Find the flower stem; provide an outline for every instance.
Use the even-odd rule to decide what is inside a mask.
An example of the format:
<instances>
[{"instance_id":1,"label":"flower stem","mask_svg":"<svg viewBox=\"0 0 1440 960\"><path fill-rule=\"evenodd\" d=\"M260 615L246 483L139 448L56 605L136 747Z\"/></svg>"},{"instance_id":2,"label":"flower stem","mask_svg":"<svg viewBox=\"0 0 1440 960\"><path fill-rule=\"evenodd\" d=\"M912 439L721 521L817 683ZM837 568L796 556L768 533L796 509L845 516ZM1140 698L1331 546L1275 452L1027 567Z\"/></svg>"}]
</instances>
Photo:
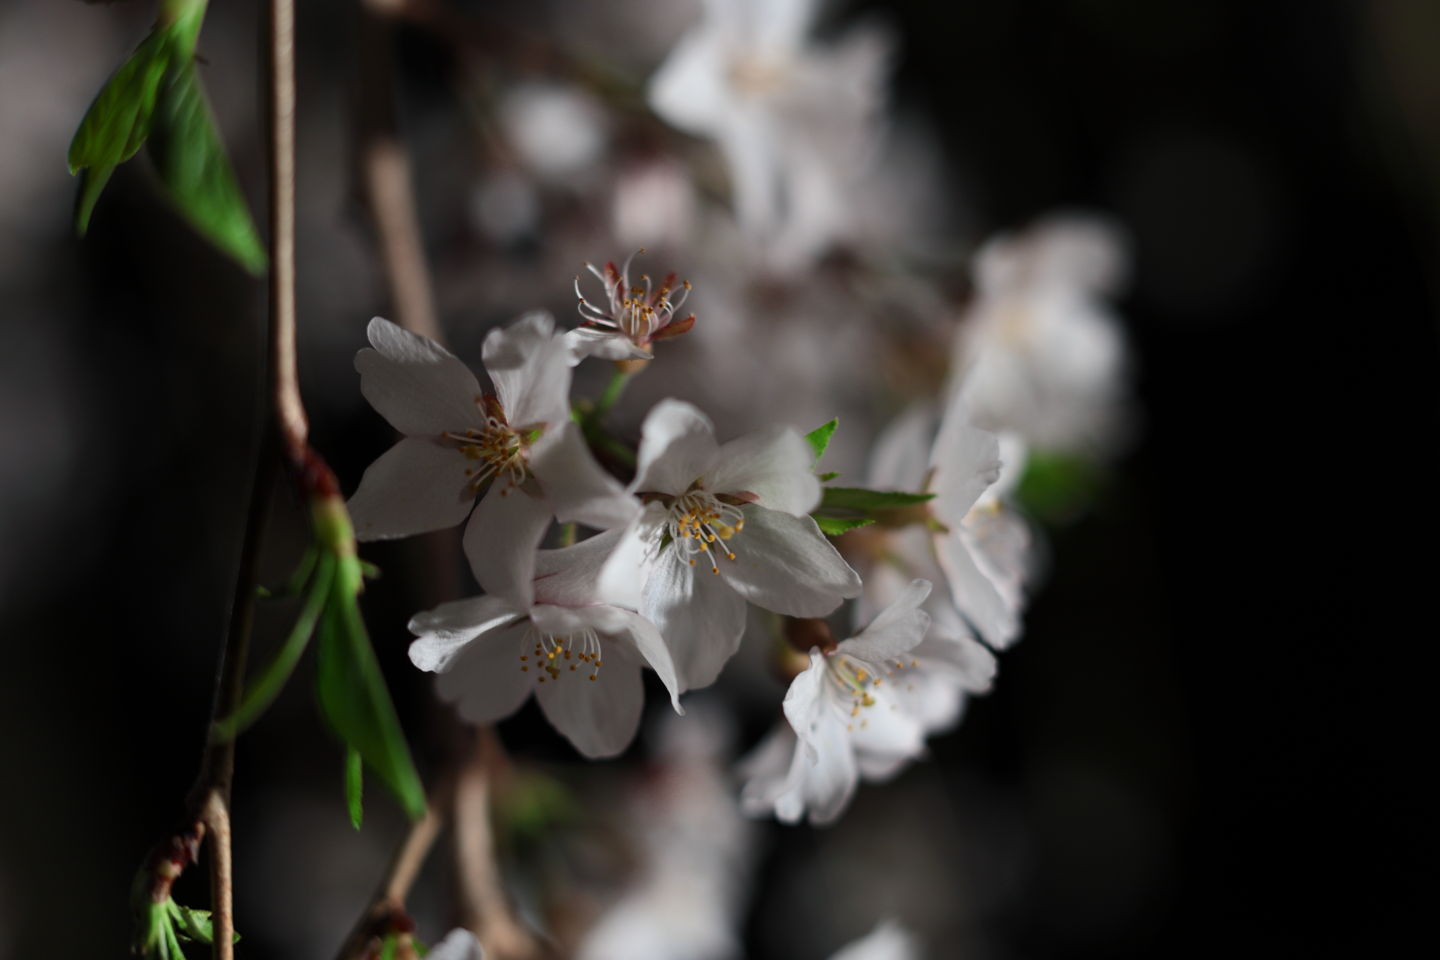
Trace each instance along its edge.
<instances>
[{"instance_id":1,"label":"flower stem","mask_svg":"<svg viewBox=\"0 0 1440 960\"><path fill-rule=\"evenodd\" d=\"M632 372L617 365L610 380L596 403L592 416L597 423L604 418L619 400L632 376Z\"/></svg>"}]
</instances>

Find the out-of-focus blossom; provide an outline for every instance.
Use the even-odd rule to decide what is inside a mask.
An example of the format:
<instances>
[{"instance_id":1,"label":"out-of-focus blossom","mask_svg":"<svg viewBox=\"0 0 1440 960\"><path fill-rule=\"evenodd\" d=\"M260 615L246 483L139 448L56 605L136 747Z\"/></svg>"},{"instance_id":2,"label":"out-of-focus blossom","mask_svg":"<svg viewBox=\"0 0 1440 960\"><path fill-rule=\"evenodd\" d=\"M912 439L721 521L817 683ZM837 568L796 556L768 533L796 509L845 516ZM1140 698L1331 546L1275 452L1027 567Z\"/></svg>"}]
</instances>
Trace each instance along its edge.
<instances>
[{"instance_id":1,"label":"out-of-focus blossom","mask_svg":"<svg viewBox=\"0 0 1440 960\"><path fill-rule=\"evenodd\" d=\"M691 234L697 218L695 189L686 170L675 161L662 157L624 162L617 172L611 195L612 229L618 242L634 246L665 247L683 243Z\"/></svg>"},{"instance_id":2,"label":"out-of-focus blossom","mask_svg":"<svg viewBox=\"0 0 1440 960\"><path fill-rule=\"evenodd\" d=\"M928 672L931 660L921 661L918 650L931 621L921 607L931 590L929 581L916 580L860 633L828 649L812 648L809 667L793 680L784 700L785 717L799 744L783 733L772 734L743 764L747 780L741 800L746 811L755 814L773 812L782 822L795 823L808 813L811 824L832 823L846 808L860 778L886 779L924 752L925 718L936 711L925 699L935 693L949 700L944 684L912 684L908 678Z\"/></svg>"},{"instance_id":3,"label":"out-of-focus blossom","mask_svg":"<svg viewBox=\"0 0 1440 960\"><path fill-rule=\"evenodd\" d=\"M400 537L456 525L468 516L478 494L481 498L464 537L471 558L490 556L504 564L512 545L534 541L552 515L602 528L624 522L634 514L634 504L591 457L569 413L569 349L548 314L535 313L486 336L482 356L497 393L485 394L468 368L442 346L376 317L367 330L373 348L360 351L355 360L364 396L404 437L370 466L348 505L360 540Z\"/></svg>"},{"instance_id":4,"label":"out-of-focus blossom","mask_svg":"<svg viewBox=\"0 0 1440 960\"><path fill-rule=\"evenodd\" d=\"M671 693L673 707L680 712L677 684L670 654L656 627L635 612L598 601L597 576L619 537L619 531L603 534L569 548L535 552L536 542L515 544L508 565L476 565L475 573L487 595L448 603L413 618L409 627L417 636L408 653L419 669L440 673L436 686L441 698L456 704L462 716L474 723L491 723L516 711L533 690L545 717L582 753L591 758L618 755L635 736L643 706L642 666L651 666Z\"/></svg>"},{"instance_id":5,"label":"out-of-focus blossom","mask_svg":"<svg viewBox=\"0 0 1440 960\"><path fill-rule=\"evenodd\" d=\"M561 180L572 177L592 167L600 157L606 145L605 115L593 98L576 87L554 82L530 81L513 85L504 94L498 111L507 140L515 150L522 164L546 180Z\"/></svg>"},{"instance_id":6,"label":"out-of-focus blossom","mask_svg":"<svg viewBox=\"0 0 1440 960\"><path fill-rule=\"evenodd\" d=\"M540 197L535 183L517 169L501 169L491 173L475 185L471 196L470 209L473 219L481 234L493 242L503 245L515 243L535 235L538 231L542 213Z\"/></svg>"},{"instance_id":7,"label":"out-of-focus blossom","mask_svg":"<svg viewBox=\"0 0 1440 960\"><path fill-rule=\"evenodd\" d=\"M587 261L584 267L604 285L605 299L598 304L587 299L581 291L579 276L574 279L582 325L566 334L575 362L590 355L611 360L643 359L652 357L652 342L685 334L695 323L694 313L677 319L676 314L689 295L691 284L670 273L657 286L648 275L640 277L644 286L631 284L628 272L634 257L633 253L619 269L609 260L602 270Z\"/></svg>"},{"instance_id":8,"label":"out-of-focus blossom","mask_svg":"<svg viewBox=\"0 0 1440 960\"><path fill-rule=\"evenodd\" d=\"M427 960L483 960L484 952L479 941L472 932L457 927L438 943L434 945L426 955ZM878 960L881 955L875 955Z\"/></svg>"},{"instance_id":9,"label":"out-of-focus blossom","mask_svg":"<svg viewBox=\"0 0 1440 960\"><path fill-rule=\"evenodd\" d=\"M893 921L886 921L880 924L870 934L843 947L831 956L830 960L918 960L919 951L913 935Z\"/></svg>"},{"instance_id":10,"label":"out-of-focus blossom","mask_svg":"<svg viewBox=\"0 0 1440 960\"><path fill-rule=\"evenodd\" d=\"M701 702L684 721L665 715L655 736L657 747L654 761L627 803L627 817L640 862L634 879L589 932L576 953L581 960L724 960L740 955L740 915L755 854L754 826L740 814L732 796L728 774L732 722L726 712Z\"/></svg>"},{"instance_id":11,"label":"out-of-focus blossom","mask_svg":"<svg viewBox=\"0 0 1440 960\"><path fill-rule=\"evenodd\" d=\"M660 116L679 129L717 142L729 167L738 219L762 246L767 260L778 266L801 264L823 250L848 221L853 188L872 156L877 142L883 81L888 63L889 38L872 27L858 27L836 42L821 47L807 39L819 5L817 0L710 0L701 23L683 36L649 83L649 102Z\"/></svg>"},{"instance_id":12,"label":"out-of-focus blossom","mask_svg":"<svg viewBox=\"0 0 1440 960\"><path fill-rule=\"evenodd\" d=\"M813 452L793 429L777 428L718 444L712 424L695 406L668 399L652 409L643 426L637 476L630 489L648 506L629 528L607 571L607 587L657 625L670 646L683 690L712 684L742 640L747 600L777 613L804 617L823 616L861 591L860 581L807 514L820 500L820 485L812 470Z\"/></svg>"},{"instance_id":13,"label":"out-of-focus blossom","mask_svg":"<svg viewBox=\"0 0 1440 960\"><path fill-rule=\"evenodd\" d=\"M929 575L938 566L947 581L954 607L987 643L1000 650L1018 637L1031 552L1029 528L1004 498L1023 460L1022 446L1011 441L1004 444L1013 459L1002 469L1000 438L972 425L964 396L952 395L932 443L933 418L922 406L911 409L883 433L872 457L869 482L871 488L931 492L933 499L889 529L879 526L859 532L867 553L877 558L876 569L867 576L867 602L872 609L891 601L885 586Z\"/></svg>"},{"instance_id":14,"label":"out-of-focus blossom","mask_svg":"<svg viewBox=\"0 0 1440 960\"><path fill-rule=\"evenodd\" d=\"M1124 245L1116 228L1099 220L1058 216L1017 235L1002 235L989 241L975 257L976 299L964 318L955 346L959 387L970 404L977 423L989 429L1015 431L1036 449L1103 453L1123 427L1127 389L1127 350L1119 322L1103 299L1123 283L1127 265Z\"/></svg>"}]
</instances>

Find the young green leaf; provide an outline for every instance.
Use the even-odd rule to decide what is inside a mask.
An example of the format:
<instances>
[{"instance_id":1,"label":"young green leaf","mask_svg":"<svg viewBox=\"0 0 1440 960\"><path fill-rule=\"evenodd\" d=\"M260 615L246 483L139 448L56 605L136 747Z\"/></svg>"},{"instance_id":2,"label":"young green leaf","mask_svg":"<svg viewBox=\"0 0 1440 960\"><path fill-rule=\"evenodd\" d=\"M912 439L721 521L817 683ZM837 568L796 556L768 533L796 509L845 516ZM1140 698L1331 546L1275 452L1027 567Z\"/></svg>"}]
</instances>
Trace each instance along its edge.
<instances>
[{"instance_id":1,"label":"young green leaf","mask_svg":"<svg viewBox=\"0 0 1440 960\"><path fill-rule=\"evenodd\" d=\"M820 510L842 510L866 512L878 510L891 510L915 505L928 501L934 497L934 493L912 493L889 491L878 491L859 488L825 487Z\"/></svg>"},{"instance_id":2,"label":"young green leaf","mask_svg":"<svg viewBox=\"0 0 1440 960\"><path fill-rule=\"evenodd\" d=\"M823 483L827 483L841 475L839 474L841 473L834 471L818 474L818 479Z\"/></svg>"},{"instance_id":3,"label":"young green leaf","mask_svg":"<svg viewBox=\"0 0 1440 960\"><path fill-rule=\"evenodd\" d=\"M172 62L158 96L148 145L150 154L173 203L196 230L254 275L265 271L267 257L219 135L193 61Z\"/></svg>"},{"instance_id":4,"label":"young green leaf","mask_svg":"<svg viewBox=\"0 0 1440 960\"><path fill-rule=\"evenodd\" d=\"M363 758L357 750L349 748L346 753L346 778L345 776L347 806L352 826L357 830L361 828L363 816Z\"/></svg>"},{"instance_id":5,"label":"young green leaf","mask_svg":"<svg viewBox=\"0 0 1440 960\"><path fill-rule=\"evenodd\" d=\"M75 229L81 237L86 233L94 206L116 166L134 156L149 134L159 89L175 50L171 30L157 29L148 36L110 78L91 104L75 133L68 151L68 166L72 174L80 173L82 177L75 213Z\"/></svg>"},{"instance_id":6,"label":"young green leaf","mask_svg":"<svg viewBox=\"0 0 1440 960\"><path fill-rule=\"evenodd\" d=\"M831 420L805 435L805 439L814 452L816 463L824 456L831 438L838 425L838 418L832 418Z\"/></svg>"},{"instance_id":7,"label":"young green leaf","mask_svg":"<svg viewBox=\"0 0 1440 960\"><path fill-rule=\"evenodd\" d=\"M865 517L849 518L822 516L815 516L814 519L822 532L830 536L837 536L854 529L874 523L874 519Z\"/></svg>"},{"instance_id":8,"label":"young green leaf","mask_svg":"<svg viewBox=\"0 0 1440 960\"><path fill-rule=\"evenodd\" d=\"M317 681L320 704L326 719L349 748L359 753L367 765L393 791L408 815L417 820L426 812L425 795L377 661L359 613L355 588L346 589L347 583L359 583L358 567L352 577L344 573L337 576L317 631Z\"/></svg>"}]
</instances>

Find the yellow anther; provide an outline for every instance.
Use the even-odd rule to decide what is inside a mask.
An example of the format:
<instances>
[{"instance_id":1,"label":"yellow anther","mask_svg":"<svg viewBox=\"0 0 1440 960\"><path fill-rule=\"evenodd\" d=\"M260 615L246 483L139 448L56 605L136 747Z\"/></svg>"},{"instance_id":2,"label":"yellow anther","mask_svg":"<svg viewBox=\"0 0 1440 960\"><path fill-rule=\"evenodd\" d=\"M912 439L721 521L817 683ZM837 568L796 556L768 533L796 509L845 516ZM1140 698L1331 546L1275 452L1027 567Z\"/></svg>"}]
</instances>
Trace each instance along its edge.
<instances>
[{"instance_id":1,"label":"yellow anther","mask_svg":"<svg viewBox=\"0 0 1440 960\"><path fill-rule=\"evenodd\" d=\"M598 675L597 674L593 674L588 678L592 681L594 681L598 679Z\"/></svg>"},{"instance_id":2,"label":"yellow anther","mask_svg":"<svg viewBox=\"0 0 1440 960\"><path fill-rule=\"evenodd\" d=\"M736 555L732 552L727 552L726 555L728 559L732 560L736 560Z\"/></svg>"},{"instance_id":3,"label":"yellow anther","mask_svg":"<svg viewBox=\"0 0 1440 960\"><path fill-rule=\"evenodd\" d=\"M521 672L528 672L528 666L526 666L522 665L520 668Z\"/></svg>"},{"instance_id":4,"label":"yellow anther","mask_svg":"<svg viewBox=\"0 0 1440 960\"><path fill-rule=\"evenodd\" d=\"M875 701L874 697L867 693L862 697L861 704L866 707L874 706Z\"/></svg>"}]
</instances>

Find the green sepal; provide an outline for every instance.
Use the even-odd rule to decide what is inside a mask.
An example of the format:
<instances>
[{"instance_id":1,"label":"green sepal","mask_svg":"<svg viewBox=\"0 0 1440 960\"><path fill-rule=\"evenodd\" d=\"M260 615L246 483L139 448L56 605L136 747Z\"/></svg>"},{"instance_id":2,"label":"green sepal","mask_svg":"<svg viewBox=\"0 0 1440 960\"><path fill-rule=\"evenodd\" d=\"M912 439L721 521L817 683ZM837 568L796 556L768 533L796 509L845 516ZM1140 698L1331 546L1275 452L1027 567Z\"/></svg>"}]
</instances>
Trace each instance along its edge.
<instances>
[{"instance_id":1,"label":"green sepal","mask_svg":"<svg viewBox=\"0 0 1440 960\"><path fill-rule=\"evenodd\" d=\"M156 104L148 146L149 153L175 207L199 233L253 275L264 273L268 259L222 142L192 59L171 62Z\"/></svg>"},{"instance_id":2,"label":"green sepal","mask_svg":"<svg viewBox=\"0 0 1440 960\"><path fill-rule=\"evenodd\" d=\"M825 516L814 516L813 518L823 533L830 536L838 536L851 530L866 526L876 522L873 518L866 517L848 518Z\"/></svg>"},{"instance_id":3,"label":"green sepal","mask_svg":"<svg viewBox=\"0 0 1440 960\"><path fill-rule=\"evenodd\" d=\"M398 936L393 933L389 933L384 937L379 951L377 960L395 960L398 950Z\"/></svg>"},{"instance_id":4,"label":"green sepal","mask_svg":"<svg viewBox=\"0 0 1440 960\"><path fill-rule=\"evenodd\" d=\"M804 438L814 452L814 461L818 462L825 454L832 436L838 425L838 418L833 418L826 423L806 434Z\"/></svg>"},{"instance_id":5,"label":"green sepal","mask_svg":"<svg viewBox=\"0 0 1440 960\"><path fill-rule=\"evenodd\" d=\"M323 715L348 748L358 753L366 765L390 788L412 820L426 815L426 797L358 609L357 596L360 580L359 562L352 557L342 557L330 599L317 630L317 690Z\"/></svg>"},{"instance_id":6,"label":"green sepal","mask_svg":"<svg viewBox=\"0 0 1440 960\"><path fill-rule=\"evenodd\" d=\"M933 499L934 493L912 493L893 491L878 491L859 488L837 487L825 487L820 509L825 511L838 510L866 512L881 510L892 510L917 505Z\"/></svg>"},{"instance_id":7,"label":"green sepal","mask_svg":"<svg viewBox=\"0 0 1440 960\"><path fill-rule=\"evenodd\" d=\"M361 828L363 817L363 759L359 751L349 747L346 752L345 784L347 807L352 826L357 830Z\"/></svg>"},{"instance_id":8,"label":"green sepal","mask_svg":"<svg viewBox=\"0 0 1440 960\"><path fill-rule=\"evenodd\" d=\"M213 944L213 920L211 911L185 907L178 904L172 899L166 902L166 909L178 926L177 934L180 939L198 943ZM239 932L232 932L232 942L237 943L241 940Z\"/></svg>"},{"instance_id":9,"label":"green sepal","mask_svg":"<svg viewBox=\"0 0 1440 960\"><path fill-rule=\"evenodd\" d=\"M827 483L841 475L838 471L832 471L817 475L818 479L823 483Z\"/></svg>"}]
</instances>

